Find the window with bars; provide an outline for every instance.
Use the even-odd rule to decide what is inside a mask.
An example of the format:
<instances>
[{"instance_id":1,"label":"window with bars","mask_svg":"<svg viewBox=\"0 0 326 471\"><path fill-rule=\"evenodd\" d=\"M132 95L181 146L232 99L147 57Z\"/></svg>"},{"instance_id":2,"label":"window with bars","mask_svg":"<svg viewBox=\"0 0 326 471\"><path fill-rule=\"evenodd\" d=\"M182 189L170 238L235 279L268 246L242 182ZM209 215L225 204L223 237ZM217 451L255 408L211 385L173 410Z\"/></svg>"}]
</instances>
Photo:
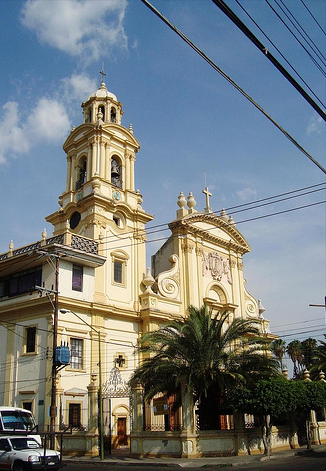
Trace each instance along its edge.
<instances>
[{"instance_id":1,"label":"window with bars","mask_svg":"<svg viewBox=\"0 0 326 471\"><path fill-rule=\"evenodd\" d=\"M82 369L83 367L83 339L71 338L70 341L70 368L73 369Z\"/></svg>"},{"instance_id":2,"label":"window with bars","mask_svg":"<svg viewBox=\"0 0 326 471\"><path fill-rule=\"evenodd\" d=\"M81 404L79 403L70 403L69 406L69 426L75 429L79 429L81 426Z\"/></svg>"}]
</instances>

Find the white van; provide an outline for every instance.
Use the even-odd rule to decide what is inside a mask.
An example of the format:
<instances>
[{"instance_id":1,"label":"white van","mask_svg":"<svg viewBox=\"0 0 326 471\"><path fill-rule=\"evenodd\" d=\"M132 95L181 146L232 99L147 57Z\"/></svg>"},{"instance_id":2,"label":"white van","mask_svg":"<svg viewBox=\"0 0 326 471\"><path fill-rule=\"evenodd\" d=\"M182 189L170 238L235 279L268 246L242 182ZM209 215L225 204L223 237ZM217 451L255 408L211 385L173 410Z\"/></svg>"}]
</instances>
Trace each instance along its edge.
<instances>
[{"instance_id":1,"label":"white van","mask_svg":"<svg viewBox=\"0 0 326 471\"><path fill-rule=\"evenodd\" d=\"M0 406L0 435L17 433L19 434L26 433L33 436L37 441L41 442L40 436L38 434L38 428L34 417L31 411L22 408L5 406Z\"/></svg>"}]
</instances>

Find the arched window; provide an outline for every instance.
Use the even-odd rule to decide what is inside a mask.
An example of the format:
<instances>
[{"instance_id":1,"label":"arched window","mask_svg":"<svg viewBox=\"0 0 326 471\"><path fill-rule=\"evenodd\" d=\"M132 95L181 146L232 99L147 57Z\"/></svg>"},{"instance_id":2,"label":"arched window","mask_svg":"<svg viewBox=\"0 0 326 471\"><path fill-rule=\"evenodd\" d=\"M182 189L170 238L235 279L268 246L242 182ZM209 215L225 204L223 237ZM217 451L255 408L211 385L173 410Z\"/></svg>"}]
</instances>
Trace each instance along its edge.
<instances>
[{"instance_id":1,"label":"arched window","mask_svg":"<svg viewBox=\"0 0 326 471\"><path fill-rule=\"evenodd\" d=\"M113 106L111 109L111 116L110 118L111 122L116 123L116 110Z\"/></svg>"},{"instance_id":2,"label":"arched window","mask_svg":"<svg viewBox=\"0 0 326 471\"><path fill-rule=\"evenodd\" d=\"M111 183L115 186L119 188L122 188L122 170L118 157L114 156L113 155L111 162Z\"/></svg>"},{"instance_id":3,"label":"arched window","mask_svg":"<svg viewBox=\"0 0 326 471\"><path fill-rule=\"evenodd\" d=\"M85 182L86 182L87 172L87 160L85 157L80 163L78 167L77 168L77 173L76 190L77 190L82 187Z\"/></svg>"}]
</instances>

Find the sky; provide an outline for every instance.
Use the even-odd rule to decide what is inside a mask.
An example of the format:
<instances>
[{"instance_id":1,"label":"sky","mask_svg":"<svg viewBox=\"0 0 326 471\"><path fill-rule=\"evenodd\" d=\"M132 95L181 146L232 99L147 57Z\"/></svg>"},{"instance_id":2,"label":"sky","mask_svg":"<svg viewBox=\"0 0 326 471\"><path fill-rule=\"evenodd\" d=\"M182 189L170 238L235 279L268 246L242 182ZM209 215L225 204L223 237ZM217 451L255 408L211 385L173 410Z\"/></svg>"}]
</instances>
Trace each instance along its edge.
<instances>
[{"instance_id":1,"label":"sky","mask_svg":"<svg viewBox=\"0 0 326 471\"><path fill-rule=\"evenodd\" d=\"M143 208L156 218L147 228L172 221L175 217L179 192L194 193L198 211L203 211L206 202L202 191L206 184L212 194L210 205L218 214L224 207L234 218L238 228L253 249L243 257L245 275L248 291L261 300L272 331L288 342L296 338L302 340L311 336L321 340L325 332L325 310L308 304L323 304L326 293L325 203L315 204L326 200L325 173L312 162L233 86L206 62L139 0L0 0L0 49L1 65L0 112L0 253L6 252L11 239L17 248L39 240L44 227L51 236L52 226L45 222L45 217L58 209L58 197L65 190L66 160L62 145L72 128L82 123L81 102L98 89L101 79L99 72L104 64L106 86L124 105L123 126L128 127L131 122L141 146L135 166L136 186L143 195ZM152 4L246 92L322 166L326 168L325 123L311 106L211 0L152 0ZM296 41L284 24L292 25L278 6L283 4L321 52L326 50L326 2L322 0L225 0L229 6L307 91L293 69L299 74L314 93L313 98L325 112L325 66L318 58L313 61L309 47ZM312 186L309 194L245 211L230 208ZM148 263L170 232L163 231L148 236ZM292 70L274 47L291 63ZM246 12L252 17L260 29L251 21ZM290 194L296 197L305 191Z\"/></svg>"}]
</instances>

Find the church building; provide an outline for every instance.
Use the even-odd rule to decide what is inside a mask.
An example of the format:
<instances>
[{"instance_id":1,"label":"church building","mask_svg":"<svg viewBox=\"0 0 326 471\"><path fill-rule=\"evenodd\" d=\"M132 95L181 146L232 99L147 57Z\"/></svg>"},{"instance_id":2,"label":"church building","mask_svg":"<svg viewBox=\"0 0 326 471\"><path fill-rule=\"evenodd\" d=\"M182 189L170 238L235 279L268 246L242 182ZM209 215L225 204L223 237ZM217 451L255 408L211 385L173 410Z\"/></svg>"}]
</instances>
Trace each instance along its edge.
<instances>
[{"instance_id":1,"label":"church building","mask_svg":"<svg viewBox=\"0 0 326 471\"><path fill-rule=\"evenodd\" d=\"M176 211L169 224L171 234L162 246L152 257L152 268L146 267L146 225L155 217L144 210L142 196L135 186L135 164L140 145L133 132L132 126L126 127L122 124L122 103L107 88L102 76L100 87L82 103L83 116L82 123L71 131L63 145L67 161L66 182L57 182L66 188L59 197L59 209L45 218L53 227L53 233L48 236L44 230L39 240L19 249L10 243L8 252L0 255L0 404L27 408L32 411L41 430L64 431L72 428L72 433L64 438L64 453L94 456L98 454L99 440L103 450L130 445L133 403L128 381L139 361L137 350L138 341L145 332L155 329L174 318L186 315L189 304L200 308L205 302L214 312L228 310L232 317L258 320L262 333L269 334L269 323L263 316L264 309L259 301L247 291L243 270L243 255L250 251L250 247L237 228L234 219L223 211L217 215L210 206L210 194L207 186L197 198L202 200L204 209L200 210L193 194L176 194ZM152 424L159 426L161 418L150 412ZM70 353L68 362L62 353Z\"/></svg>"}]
</instances>

